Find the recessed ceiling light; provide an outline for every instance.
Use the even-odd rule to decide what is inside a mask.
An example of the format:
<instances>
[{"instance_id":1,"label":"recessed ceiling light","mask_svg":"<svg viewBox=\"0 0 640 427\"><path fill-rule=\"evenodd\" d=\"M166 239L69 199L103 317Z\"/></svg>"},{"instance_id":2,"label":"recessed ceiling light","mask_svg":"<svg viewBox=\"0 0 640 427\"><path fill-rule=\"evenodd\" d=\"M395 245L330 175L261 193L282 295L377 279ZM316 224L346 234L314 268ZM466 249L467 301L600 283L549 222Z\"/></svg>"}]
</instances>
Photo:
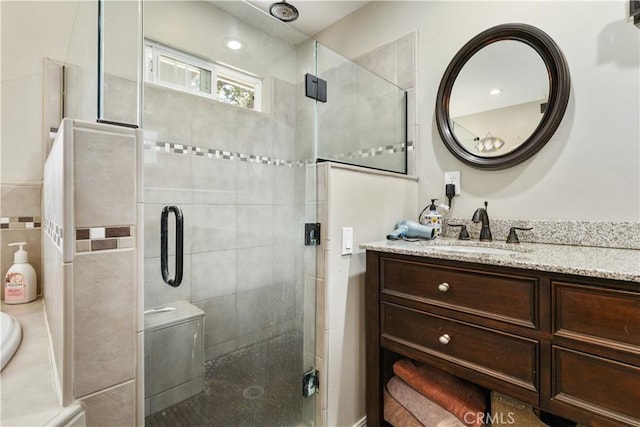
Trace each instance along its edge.
<instances>
[{"instance_id":1,"label":"recessed ceiling light","mask_svg":"<svg viewBox=\"0 0 640 427\"><path fill-rule=\"evenodd\" d=\"M226 45L229 49L234 50L238 50L242 49L243 45L239 40L235 39L230 39L226 41Z\"/></svg>"},{"instance_id":2,"label":"recessed ceiling light","mask_svg":"<svg viewBox=\"0 0 640 427\"><path fill-rule=\"evenodd\" d=\"M489 92L490 95L496 95L501 93L503 91L500 89L494 89Z\"/></svg>"}]
</instances>

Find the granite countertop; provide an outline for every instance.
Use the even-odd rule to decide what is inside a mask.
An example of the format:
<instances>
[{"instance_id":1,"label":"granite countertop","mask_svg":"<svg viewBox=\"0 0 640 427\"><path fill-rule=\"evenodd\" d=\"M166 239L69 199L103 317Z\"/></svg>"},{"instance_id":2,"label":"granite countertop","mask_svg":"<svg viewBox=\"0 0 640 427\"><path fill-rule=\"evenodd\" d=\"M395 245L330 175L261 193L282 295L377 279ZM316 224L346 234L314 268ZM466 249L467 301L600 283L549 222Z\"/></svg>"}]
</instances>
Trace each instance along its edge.
<instances>
[{"instance_id":1,"label":"granite countertop","mask_svg":"<svg viewBox=\"0 0 640 427\"><path fill-rule=\"evenodd\" d=\"M509 244L501 242L462 241L445 237L429 241L393 241L387 240L361 244L360 248L373 251L476 263L528 269L554 273L561 273L600 278L640 282L640 249L623 249L532 243ZM455 252L438 250L438 246L448 245L492 248L514 250L515 253L493 253Z\"/></svg>"}]
</instances>

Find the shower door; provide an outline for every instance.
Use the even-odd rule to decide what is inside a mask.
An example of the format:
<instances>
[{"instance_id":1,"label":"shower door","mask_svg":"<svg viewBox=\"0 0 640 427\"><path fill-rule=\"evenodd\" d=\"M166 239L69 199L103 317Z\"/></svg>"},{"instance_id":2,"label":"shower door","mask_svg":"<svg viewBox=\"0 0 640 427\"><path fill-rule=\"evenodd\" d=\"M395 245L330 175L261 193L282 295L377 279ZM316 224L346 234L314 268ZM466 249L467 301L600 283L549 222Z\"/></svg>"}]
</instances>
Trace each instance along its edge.
<instances>
[{"instance_id":1,"label":"shower door","mask_svg":"<svg viewBox=\"0 0 640 427\"><path fill-rule=\"evenodd\" d=\"M305 223L315 223L315 195L314 100L303 96L304 74L315 72L314 42L244 2L143 1L144 54L142 126L145 132L144 161L144 206L145 402L146 425L269 426L312 426L315 418L315 396L303 397L303 377L313 371L315 360L315 246L305 246ZM161 214L168 209L181 212L183 224L182 254L176 253L174 214L167 217L168 276L174 276L177 257L182 259L182 280L178 287L166 285L161 274ZM313 392L313 375L307 375L307 391Z\"/></svg>"}]
</instances>

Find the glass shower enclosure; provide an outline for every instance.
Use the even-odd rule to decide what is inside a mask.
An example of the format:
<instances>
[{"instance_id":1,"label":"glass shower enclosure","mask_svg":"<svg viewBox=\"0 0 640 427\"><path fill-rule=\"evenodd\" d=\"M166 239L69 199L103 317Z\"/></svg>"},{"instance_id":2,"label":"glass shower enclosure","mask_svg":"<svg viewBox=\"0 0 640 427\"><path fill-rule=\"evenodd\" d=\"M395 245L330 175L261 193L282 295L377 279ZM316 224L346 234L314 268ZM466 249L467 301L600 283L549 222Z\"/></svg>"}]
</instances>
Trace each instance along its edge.
<instances>
[{"instance_id":1,"label":"glass shower enclosure","mask_svg":"<svg viewBox=\"0 0 640 427\"><path fill-rule=\"evenodd\" d=\"M304 245L304 222L315 222L314 211L306 208L315 198L313 155L313 138L296 139L302 101L315 102L297 97L302 72L313 72L313 43L280 22L275 22L243 2L143 2L144 72L142 126L145 132L144 168L145 172L145 323L168 314L151 310L176 306L175 301L184 301L202 313L203 336L197 320L175 326L172 320L164 327L145 334L147 425L170 425L176 418L193 425L247 426L282 425L313 425L314 396L303 397L303 374L313 368L315 359L315 282L314 247ZM162 253L159 219L166 206L179 208L183 215L184 238L181 255L174 248L175 215L169 215L167 257L171 276L182 262L182 284L168 287L161 275ZM187 345L190 351L166 348L166 340ZM166 352L183 355L179 362L168 357ZM170 376L180 377L168 384Z\"/></svg>"},{"instance_id":2,"label":"glass shower enclosure","mask_svg":"<svg viewBox=\"0 0 640 427\"><path fill-rule=\"evenodd\" d=\"M316 358L326 350L316 347L316 250L323 250L323 234L316 228L318 207L316 164L324 160L406 173L406 92L242 1L136 1L101 3L101 65L99 99L99 121L141 127L144 131L144 209L145 425L312 426L323 408L316 404ZM319 77L327 82L327 103L307 96L307 80Z\"/></svg>"}]
</instances>

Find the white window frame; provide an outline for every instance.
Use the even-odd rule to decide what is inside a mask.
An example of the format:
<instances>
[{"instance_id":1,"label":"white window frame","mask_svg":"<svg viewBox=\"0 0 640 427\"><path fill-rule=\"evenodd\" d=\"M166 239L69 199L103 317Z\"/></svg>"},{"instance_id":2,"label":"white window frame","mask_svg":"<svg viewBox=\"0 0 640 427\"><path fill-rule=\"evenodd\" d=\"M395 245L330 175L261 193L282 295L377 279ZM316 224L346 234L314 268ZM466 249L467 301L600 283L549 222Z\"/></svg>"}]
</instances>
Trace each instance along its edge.
<instances>
[{"instance_id":1,"label":"white window frame","mask_svg":"<svg viewBox=\"0 0 640 427\"><path fill-rule=\"evenodd\" d=\"M145 39L144 43L145 47L145 81L157 85L193 94L215 100L218 100L217 86L218 78L228 78L252 89L254 93L254 107L251 111L262 111L262 82L259 78L242 71L220 64L209 62L183 52L168 47L153 41ZM159 59L161 55L169 58L211 72L211 89L212 93L208 93L185 86L174 84L160 79L159 74ZM147 58L147 48L152 51L151 64Z\"/></svg>"}]
</instances>

